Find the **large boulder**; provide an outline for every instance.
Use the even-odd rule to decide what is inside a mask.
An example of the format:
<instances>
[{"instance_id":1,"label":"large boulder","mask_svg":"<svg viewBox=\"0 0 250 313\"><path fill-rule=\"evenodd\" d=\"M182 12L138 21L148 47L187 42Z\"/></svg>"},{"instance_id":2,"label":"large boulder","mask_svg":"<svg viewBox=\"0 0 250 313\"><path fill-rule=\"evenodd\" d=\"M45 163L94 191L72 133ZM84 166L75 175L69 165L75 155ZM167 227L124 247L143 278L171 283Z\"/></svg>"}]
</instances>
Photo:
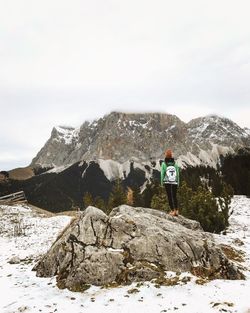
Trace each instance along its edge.
<instances>
[{"instance_id":1,"label":"large boulder","mask_svg":"<svg viewBox=\"0 0 250 313\"><path fill-rule=\"evenodd\" d=\"M161 277L167 270L179 272L190 271L194 273L203 273L212 278L238 279L243 277L238 270L227 258L213 240L212 235L203 231L198 222L181 217L173 217L161 211L143 208L138 208L122 205L112 210L109 216L97 208L90 206L68 225L49 250L42 258L35 267L38 276L45 277L57 276L57 283L60 288L67 288L71 290L80 290L85 284L106 285L114 283L125 284L135 281L143 281Z\"/></svg>"}]
</instances>

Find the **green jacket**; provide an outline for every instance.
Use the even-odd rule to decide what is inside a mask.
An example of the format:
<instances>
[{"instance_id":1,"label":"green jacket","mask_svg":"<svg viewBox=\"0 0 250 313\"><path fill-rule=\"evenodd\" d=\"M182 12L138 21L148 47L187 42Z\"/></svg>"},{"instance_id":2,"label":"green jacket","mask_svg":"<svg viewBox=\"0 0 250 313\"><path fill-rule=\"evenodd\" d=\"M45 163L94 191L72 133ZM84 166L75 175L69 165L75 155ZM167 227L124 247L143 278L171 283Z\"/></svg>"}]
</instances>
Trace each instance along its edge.
<instances>
[{"instance_id":1,"label":"green jacket","mask_svg":"<svg viewBox=\"0 0 250 313\"><path fill-rule=\"evenodd\" d=\"M161 185L165 184L163 183L177 184L179 187L180 179L180 169L178 165L173 161L170 161L166 163L165 160L163 163L162 161L161 170ZM176 178L175 182L167 182L164 180L166 175L166 171L168 166L174 166L176 170Z\"/></svg>"}]
</instances>

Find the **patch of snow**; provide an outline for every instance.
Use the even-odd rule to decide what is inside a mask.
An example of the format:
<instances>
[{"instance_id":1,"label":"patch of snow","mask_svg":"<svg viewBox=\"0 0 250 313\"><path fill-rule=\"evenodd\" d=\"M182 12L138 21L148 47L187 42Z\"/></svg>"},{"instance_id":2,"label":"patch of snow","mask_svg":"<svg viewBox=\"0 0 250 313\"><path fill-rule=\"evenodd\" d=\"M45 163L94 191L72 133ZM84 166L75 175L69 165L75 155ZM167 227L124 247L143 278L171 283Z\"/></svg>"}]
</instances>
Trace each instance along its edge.
<instances>
[{"instance_id":1,"label":"patch of snow","mask_svg":"<svg viewBox=\"0 0 250 313\"><path fill-rule=\"evenodd\" d=\"M250 269L250 199L245 196L234 196L231 203L231 210L232 214L229 219L229 226L227 229L227 236L214 235L217 239L217 241L231 246L238 250L244 251L246 255L244 264L246 268ZM243 245L239 247L237 244L237 239L240 239L243 243ZM248 277L250 280L250 270L245 273Z\"/></svg>"},{"instance_id":2,"label":"patch of snow","mask_svg":"<svg viewBox=\"0 0 250 313\"><path fill-rule=\"evenodd\" d=\"M117 125L120 129L121 127L121 119L119 117L119 120L117 121Z\"/></svg>"},{"instance_id":3,"label":"patch of snow","mask_svg":"<svg viewBox=\"0 0 250 313\"><path fill-rule=\"evenodd\" d=\"M230 224L226 235L214 235L215 240L219 243L227 243L238 249L236 239L242 240L243 245L239 248L245 252L245 261L242 265L246 267L245 274L248 279L231 281L227 280L215 280L203 285L195 284L196 278L189 273L181 273L182 278L189 277L190 281L186 284L180 283L174 286L164 286L158 287L153 283L147 282L109 289L93 286L83 293L75 293L68 290L61 290L56 287L56 278L38 278L32 269L38 259L52 244L60 232L69 223L70 218L65 216L45 217L40 216L27 207L17 206L13 207L5 206L0 206L0 228L1 232L0 243L0 312L5 313L32 312L30 313L42 312L46 313L53 312L62 313L66 312L107 313L114 312L125 313L134 312L143 313L148 312L153 313L168 312L191 313L214 313L218 312L239 313L247 313L250 309L249 297L250 283L250 199L243 196L235 196L232 202L233 213L229 220ZM13 237L13 214L21 214L25 223L30 226L24 236ZM8 261L15 256L19 257L21 261L19 264L9 264ZM177 275L172 272L167 272L166 276L170 278ZM129 292L135 287L139 292L133 293Z\"/></svg>"},{"instance_id":4,"label":"patch of snow","mask_svg":"<svg viewBox=\"0 0 250 313\"><path fill-rule=\"evenodd\" d=\"M72 142L78 140L79 136L80 128L81 127L77 128L68 127L60 126L55 127L55 128L57 132L57 138L55 138L53 139L60 142L64 142L67 145L74 143Z\"/></svg>"},{"instance_id":5,"label":"patch of snow","mask_svg":"<svg viewBox=\"0 0 250 313\"><path fill-rule=\"evenodd\" d=\"M45 172L44 174L51 173L59 173L63 171L72 165L73 164L66 164L68 165L56 166L55 166L51 169Z\"/></svg>"},{"instance_id":6,"label":"patch of snow","mask_svg":"<svg viewBox=\"0 0 250 313\"><path fill-rule=\"evenodd\" d=\"M82 173L81 177L84 178L85 175L87 170L89 167L91 163L90 161L87 166ZM80 167L81 162L79 165Z\"/></svg>"},{"instance_id":7,"label":"patch of snow","mask_svg":"<svg viewBox=\"0 0 250 313\"><path fill-rule=\"evenodd\" d=\"M97 122L96 120L92 122L89 127L93 129L94 127L95 129L98 124L98 120Z\"/></svg>"},{"instance_id":8,"label":"patch of snow","mask_svg":"<svg viewBox=\"0 0 250 313\"><path fill-rule=\"evenodd\" d=\"M146 129L148 126L149 121L147 121L143 119L141 121L135 120L129 120L128 123L131 128L133 128L132 132L134 133L136 129L141 128ZM120 124L120 119L118 122L118 127ZM125 127L125 124L124 125Z\"/></svg>"},{"instance_id":9,"label":"patch of snow","mask_svg":"<svg viewBox=\"0 0 250 313\"><path fill-rule=\"evenodd\" d=\"M170 132L177 127L176 126L175 124L173 125L172 125L166 129L165 128L165 132L169 132L170 130Z\"/></svg>"},{"instance_id":10,"label":"patch of snow","mask_svg":"<svg viewBox=\"0 0 250 313\"><path fill-rule=\"evenodd\" d=\"M199 138L202 134L207 128L210 124L211 123L206 122L204 123L203 123L195 128L190 129L189 134L190 132L191 137Z\"/></svg>"},{"instance_id":11,"label":"patch of snow","mask_svg":"<svg viewBox=\"0 0 250 313\"><path fill-rule=\"evenodd\" d=\"M120 249L108 248L107 250L111 252L119 252L120 253L124 252L124 249Z\"/></svg>"},{"instance_id":12,"label":"patch of snow","mask_svg":"<svg viewBox=\"0 0 250 313\"><path fill-rule=\"evenodd\" d=\"M82 146L82 143L79 142L77 143L75 148L78 149Z\"/></svg>"},{"instance_id":13,"label":"patch of snow","mask_svg":"<svg viewBox=\"0 0 250 313\"><path fill-rule=\"evenodd\" d=\"M249 137L250 135L250 129L245 127L244 130L244 137Z\"/></svg>"},{"instance_id":14,"label":"patch of snow","mask_svg":"<svg viewBox=\"0 0 250 313\"><path fill-rule=\"evenodd\" d=\"M148 122L142 123L141 122L141 127L144 129L148 128L149 120Z\"/></svg>"}]
</instances>

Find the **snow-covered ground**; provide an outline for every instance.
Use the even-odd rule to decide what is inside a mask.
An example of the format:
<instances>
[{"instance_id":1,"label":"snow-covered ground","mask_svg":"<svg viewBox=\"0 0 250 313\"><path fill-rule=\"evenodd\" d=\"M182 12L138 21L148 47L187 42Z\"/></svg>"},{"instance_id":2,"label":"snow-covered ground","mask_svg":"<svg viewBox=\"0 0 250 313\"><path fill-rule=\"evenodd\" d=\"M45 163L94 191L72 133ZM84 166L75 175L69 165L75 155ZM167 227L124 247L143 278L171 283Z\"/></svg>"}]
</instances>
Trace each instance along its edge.
<instances>
[{"instance_id":1,"label":"snow-covered ground","mask_svg":"<svg viewBox=\"0 0 250 313\"><path fill-rule=\"evenodd\" d=\"M191 281L187 283L168 287L158 286L149 282L111 289L104 289L94 286L83 293L74 293L67 290L59 290L56 285L55 278L38 278L32 269L38 257L47 250L60 232L71 219L67 216L46 217L39 214L27 207L16 207L0 206L0 313L37 312L42 312L46 313L55 312L61 313L68 312L80 313L84 312L99 313L117 312L121 313L130 312L144 313L177 312L189 313L230 312L250 313L250 200L242 196L235 196L232 203L233 214L230 219L230 226L226 235L216 235L215 238L218 242L227 244L245 252L245 262L241 264L246 268L245 273L247 280L232 281L216 280L202 285L196 284L196 278L192 277ZM7 263L11 260L18 264ZM186 272L185 276L191 276ZM17 257L21 260L12 259Z\"/></svg>"}]
</instances>

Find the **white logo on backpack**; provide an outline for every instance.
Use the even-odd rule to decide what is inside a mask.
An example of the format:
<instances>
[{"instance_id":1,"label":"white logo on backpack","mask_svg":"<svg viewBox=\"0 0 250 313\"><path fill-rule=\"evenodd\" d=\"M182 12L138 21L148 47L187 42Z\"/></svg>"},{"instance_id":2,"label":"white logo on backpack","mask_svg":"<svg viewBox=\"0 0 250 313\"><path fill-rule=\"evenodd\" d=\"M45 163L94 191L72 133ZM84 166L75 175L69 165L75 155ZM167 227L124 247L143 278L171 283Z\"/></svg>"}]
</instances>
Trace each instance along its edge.
<instances>
[{"instance_id":1,"label":"white logo on backpack","mask_svg":"<svg viewBox=\"0 0 250 313\"><path fill-rule=\"evenodd\" d=\"M164 181L167 183L177 183L177 174L175 166L168 166L166 170L166 173Z\"/></svg>"}]
</instances>

